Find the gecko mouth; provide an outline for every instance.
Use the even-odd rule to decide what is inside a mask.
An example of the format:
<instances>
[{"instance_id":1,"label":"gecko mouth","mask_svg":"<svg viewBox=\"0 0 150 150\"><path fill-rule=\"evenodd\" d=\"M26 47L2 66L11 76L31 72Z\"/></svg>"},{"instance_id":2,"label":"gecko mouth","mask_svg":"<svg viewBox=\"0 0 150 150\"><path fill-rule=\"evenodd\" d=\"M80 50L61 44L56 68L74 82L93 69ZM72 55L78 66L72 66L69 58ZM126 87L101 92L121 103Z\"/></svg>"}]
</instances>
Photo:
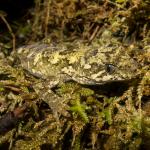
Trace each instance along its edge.
<instances>
[{"instance_id":1,"label":"gecko mouth","mask_svg":"<svg viewBox=\"0 0 150 150\"><path fill-rule=\"evenodd\" d=\"M94 79L86 76L80 78L83 78L81 80L83 81L80 83L84 84L93 85L101 85L109 83L125 82L129 82L130 81L134 79L132 78L137 78L137 76L131 77L126 78L122 76L123 77L114 77L114 79L111 75L107 75L102 78L100 76L98 79L98 77Z\"/></svg>"},{"instance_id":2,"label":"gecko mouth","mask_svg":"<svg viewBox=\"0 0 150 150\"><path fill-rule=\"evenodd\" d=\"M75 81L80 83L80 84L95 85L101 85L113 82L121 82L126 80L119 78L121 79L111 80L113 79L104 80L99 78L95 79L92 79L88 77L82 76L83 77L78 77L77 79L77 77L74 79Z\"/></svg>"}]
</instances>

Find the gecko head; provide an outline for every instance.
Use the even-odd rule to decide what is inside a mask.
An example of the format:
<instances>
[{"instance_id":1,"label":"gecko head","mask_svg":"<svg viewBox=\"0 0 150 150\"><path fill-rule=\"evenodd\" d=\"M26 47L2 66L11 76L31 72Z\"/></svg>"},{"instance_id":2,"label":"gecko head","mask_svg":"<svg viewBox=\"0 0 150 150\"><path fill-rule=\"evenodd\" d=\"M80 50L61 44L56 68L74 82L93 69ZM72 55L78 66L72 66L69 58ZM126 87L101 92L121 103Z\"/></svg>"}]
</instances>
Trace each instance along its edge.
<instances>
[{"instance_id":1,"label":"gecko head","mask_svg":"<svg viewBox=\"0 0 150 150\"><path fill-rule=\"evenodd\" d=\"M138 73L138 69L139 67L136 61L131 57L129 55L122 47L120 47L116 49L108 47L100 47L95 54L95 56L93 55L89 57L87 56L90 54L87 54L85 59L87 63L85 64L84 65L84 70L86 70L84 76L85 77L87 77L87 81L92 84L103 84L109 82L120 81L129 80L133 78L135 78Z\"/></svg>"},{"instance_id":2,"label":"gecko head","mask_svg":"<svg viewBox=\"0 0 150 150\"><path fill-rule=\"evenodd\" d=\"M103 83L108 82L121 81L128 80L132 79L136 77L136 73L138 68L137 69L137 64L133 61L128 59L128 61L118 62L118 61L115 63L110 62L109 64L109 62L105 64L103 65L105 66L101 66L103 69L103 71L98 71L97 76L93 74L92 77L94 77L93 80L95 80L95 81Z\"/></svg>"}]
</instances>

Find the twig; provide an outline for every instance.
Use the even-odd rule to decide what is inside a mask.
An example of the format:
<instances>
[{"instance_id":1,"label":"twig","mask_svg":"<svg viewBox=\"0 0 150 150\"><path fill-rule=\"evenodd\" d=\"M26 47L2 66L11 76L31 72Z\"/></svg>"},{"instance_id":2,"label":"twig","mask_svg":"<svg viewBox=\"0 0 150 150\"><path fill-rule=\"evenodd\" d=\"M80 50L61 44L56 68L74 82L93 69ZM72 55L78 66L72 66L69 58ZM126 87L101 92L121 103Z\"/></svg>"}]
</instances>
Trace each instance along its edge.
<instances>
[{"instance_id":1,"label":"twig","mask_svg":"<svg viewBox=\"0 0 150 150\"><path fill-rule=\"evenodd\" d=\"M48 29L48 23L49 19L50 7L50 1L52 0L48 0L47 4L46 2L47 6L46 13L45 26L45 37L47 37Z\"/></svg>"},{"instance_id":2,"label":"twig","mask_svg":"<svg viewBox=\"0 0 150 150\"><path fill-rule=\"evenodd\" d=\"M6 25L7 29L8 27L9 33L10 33L12 37L13 51L14 53L16 50L16 41L15 34L13 32L11 27L5 18L3 14L2 16L0 13L0 16L3 21Z\"/></svg>"},{"instance_id":3,"label":"twig","mask_svg":"<svg viewBox=\"0 0 150 150\"><path fill-rule=\"evenodd\" d=\"M91 36L90 35L89 42L90 42L94 39L98 32L100 28L100 26L96 26L95 30L94 31Z\"/></svg>"}]
</instances>

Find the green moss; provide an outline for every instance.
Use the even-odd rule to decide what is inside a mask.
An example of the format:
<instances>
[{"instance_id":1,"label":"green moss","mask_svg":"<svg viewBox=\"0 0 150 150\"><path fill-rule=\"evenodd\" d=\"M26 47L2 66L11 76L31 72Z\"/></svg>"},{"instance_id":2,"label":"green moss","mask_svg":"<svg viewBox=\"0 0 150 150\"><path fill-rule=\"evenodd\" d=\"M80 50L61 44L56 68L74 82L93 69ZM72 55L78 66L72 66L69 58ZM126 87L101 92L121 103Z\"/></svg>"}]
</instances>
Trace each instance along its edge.
<instances>
[{"instance_id":1,"label":"green moss","mask_svg":"<svg viewBox=\"0 0 150 150\"><path fill-rule=\"evenodd\" d=\"M88 123L89 121L88 116L86 112L87 109L88 111L89 107L80 103L80 100L76 100L74 105L70 107L70 109L72 112L73 113L77 113L82 119L85 123Z\"/></svg>"}]
</instances>

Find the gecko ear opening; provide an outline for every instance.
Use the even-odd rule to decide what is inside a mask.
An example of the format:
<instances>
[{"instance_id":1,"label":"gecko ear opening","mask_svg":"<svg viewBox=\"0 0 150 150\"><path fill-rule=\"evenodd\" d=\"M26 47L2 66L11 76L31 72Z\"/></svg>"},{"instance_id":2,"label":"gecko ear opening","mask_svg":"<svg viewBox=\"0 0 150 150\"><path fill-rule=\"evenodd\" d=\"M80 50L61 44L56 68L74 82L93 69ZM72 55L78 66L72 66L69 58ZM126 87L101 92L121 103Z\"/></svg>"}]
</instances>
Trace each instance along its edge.
<instances>
[{"instance_id":1,"label":"gecko ear opening","mask_svg":"<svg viewBox=\"0 0 150 150\"><path fill-rule=\"evenodd\" d=\"M106 72L110 74L113 74L116 70L116 66L115 66L112 64L106 64L105 67Z\"/></svg>"}]
</instances>

